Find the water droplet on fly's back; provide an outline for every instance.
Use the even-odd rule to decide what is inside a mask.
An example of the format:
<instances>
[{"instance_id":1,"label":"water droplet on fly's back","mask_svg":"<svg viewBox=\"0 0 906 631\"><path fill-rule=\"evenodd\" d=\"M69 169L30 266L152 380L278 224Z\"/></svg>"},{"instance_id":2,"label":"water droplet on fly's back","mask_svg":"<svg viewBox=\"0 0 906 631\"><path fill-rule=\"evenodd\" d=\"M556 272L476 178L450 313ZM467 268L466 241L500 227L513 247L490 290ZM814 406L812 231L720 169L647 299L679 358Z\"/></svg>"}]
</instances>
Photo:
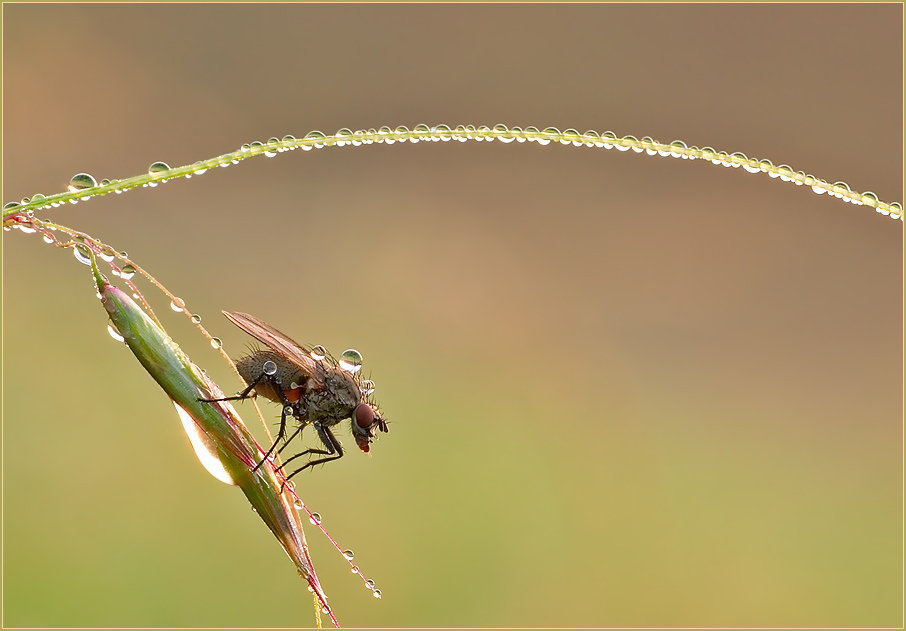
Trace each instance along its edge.
<instances>
[{"instance_id":1,"label":"water droplet on fly's back","mask_svg":"<svg viewBox=\"0 0 906 631\"><path fill-rule=\"evenodd\" d=\"M170 167L167 163L163 162L155 162L149 167L148 174L153 175L164 172L169 171Z\"/></svg>"},{"instance_id":2,"label":"water droplet on fly's back","mask_svg":"<svg viewBox=\"0 0 906 631\"><path fill-rule=\"evenodd\" d=\"M341 355L339 362L339 367L344 370L353 374L359 371L362 365L363 357L356 349L346 349Z\"/></svg>"},{"instance_id":3,"label":"water droplet on fly's back","mask_svg":"<svg viewBox=\"0 0 906 631\"><path fill-rule=\"evenodd\" d=\"M219 338L215 337L211 339L211 346L215 349L220 349L222 346L222 342Z\"/></svg>"},{"instance_id":4,"label":"water droplet on fly's back","mask_svg":"<svg viewBox=\"0 0 906 631\"><path fill-rule=\"evenodd\" d=\"M314 525L320 525L322 521L322 518L319 513L315 512L310 515L310 522Z\"/></svg>"},{"instance_id":5,"label":"water droplet on fly's back","mask_svg":"<svg viewBox=\"0 0 906 631\"><path fill-rule=\"evenodd\" d=\"M262 369L265 375L274 375L278 369L274 361L269 360L264 362Z\"/></svg>"},{"instance_id":6,"label":"water droplet on fly's back","mask_svg":"<svg viewBox=\"0 0 906 631\"><path fill-rule=\"evenodd\" d=\"M80 262L86 265L91 265L91 257L90 250L86 246L82 245L77 245L73 247L73 253L76 259Z\"/></svg>"},{"instance_id":7,"label":"water droplet on fly's back","mask_svg":"<svg viewBox=\"0 0 906 631\"><path fill-rule=\"evenodd\" d=\"M342 552L343 556L348 560L351 561L354 557L354 552L351 550L347 549Z\"/></svg>"},{"instance_id":8,"label":"water droplet on fly's back","mask_svg":"<svg viewBox=\"0 0 906 631\"><path fill-rule=\"evenodd\" d=\"M170 304L171 309L176 312L183 312L185 309L185 304L183 300L177 297L172 300Z\"/></svg>"},{"instance_id":9,"label":"water droplet on fly's back","mask_svg":"<svg viewBox=\"0 0 906 631\"><path fill-rule=\"evenodd\" d=\"M110 336L115 340L119 342L125 342L124 338L117 329L111 321L107 326L107 330Z\"/></svg>"},{"instance_id":10,"label":"water droplet on fly's back","mask_svg":"<svg viewBox=\"0 0 906 631\"><path fill-rule=\"evenodd\" d=\"M97 182L94 177L86 173L79 173L72 177L69 184L68 189L71 192L75 192L95 187L97 186Z\"/></svg>"},{"instance_id":11,"label":"water droplet on fly's back","mask_svg":"<svg viewBox=\"0 0 906 631\"><path fill-rule=\"evenodd\" d=\"M327 352L325 348L320 345L315 345L310 352L311 357L317 361L325 359Z\"/></svg>"},{"instance_id":12,"label":"water droplet on fly's back","mask_svg":"<svg viewBox=\"0 0 906 631\"><path fill-rule=\"evenodd\" d=\"M132 278L135 274L135 268L130 264L125 264L121 269L120 274L121 278L128 280Z\"/></svg>"}]
</instances>

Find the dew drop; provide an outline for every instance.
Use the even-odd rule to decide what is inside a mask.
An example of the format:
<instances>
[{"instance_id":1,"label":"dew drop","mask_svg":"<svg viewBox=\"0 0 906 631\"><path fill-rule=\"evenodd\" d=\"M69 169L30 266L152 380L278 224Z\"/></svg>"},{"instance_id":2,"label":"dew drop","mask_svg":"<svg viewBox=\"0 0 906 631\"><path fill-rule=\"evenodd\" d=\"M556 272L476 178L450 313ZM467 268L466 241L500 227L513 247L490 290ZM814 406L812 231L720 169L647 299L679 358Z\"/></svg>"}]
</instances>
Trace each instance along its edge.
<instances>
[{"instance_id":1,"label":"dew drop","mask_svg":"<svg viewBox=\"0 0 906 631\"><path fill-rule=\"evenodd\" d=\"M382 594L380 590L378 589L374 589L373 592L373 596L378 599L382 598Z\"/></svg>"},{"instance_id":2,"label":"dew drop","mask_svg":"<svg viewBox=\"0 0 906 631\"><path fill-rule=\"evenodd\" d=\"M293 414L293 407L288 405L283 408L283 414L286 416L292 416Z\"/></svg>"},{"instance_id":3,"label":"dew drop","mask_svg":"<svg viewBox=\"0 0 906 631\"><path fill-rule=\"evenodd\" d=\"M94 177L86 173L79 173L72 177L69 184L68 189L71 192L75 192L95 187L97 186L97 182Z\"/></svg>"},{"instance_id":4,"label":"dew drop","mask_svg":"<svg viewBox=\"0 0 906 631\"><path fill-rule=\"evenodd\" d=\"M359 371L362 365L363 357L356 349L346 349L341 355L339 362L339 367L344 370L353 374Z\"/></svg>"},{"instance_id":5,"label":"dew drop","mask_svg":"<svg viewBox=\"0 0 906 631\"><path fill-rule=\"evenodd\" d=\"M167 163L163 162L155 162L149 167L148 174L153 175L164 172L169 171L170 167Z\"/></svg>"},{"instance_id":6,"label":"dew drop","mask_svg":"<svg viewBox=\"0 0 906 631\"><path fill-rule=\"evenodd\" d=\"M170 304L171 309L175 312L183 312L185 309L185 304L183 300L177 297L172 300Z\"/></svg>"},{"instance_id":7,"label":"dew drop","mask_svg":"<svg viewBox=\"0 0 906 631\"><path fill-rule=\"evenodd\" d=\"M76 259L80 262L86 265L91 265L91 257L90 250L86 246L82 245L77 245L73 247L73 253Z\"/></svg>"},{"instance_id":8,"label":"dew drop","mask_svg":"<svg viewBox=\"0 0 906 631\"><path fill-rule=\"evenodd\" d=\"M215 337L213 338L212 338L210 343L211 343L212 348L216 349L220 349L222 346L222 342L219 338Z\"/></svg>"},{"instance_id":9,"label":"dew drop","mask_svg":"<svg viewBox=\"0 0 906 631\"><path fill-rule=\"evenodd\" d=\"M315 512L310 514L310 522L314 525L320 525L322 521L322 518L319 513Z\"/></svg>"},{"instance_id":10,"label":"dew drop","mask_svg":"<svg viewBox=\"0 0 906 631\"><path fill-rule=\"evenodd\" d=\"M191 319L193 323L198 324L201 322L201 316L198 314L191 314Z\"/></svg>"},{"instance_id":11,"label":"dew drop","mask_svg":"<svg viewBox=\"0 0 906 631\"><path fill-rule=\"evenodd\" d=\"M100 252L98 256L103 260L108 263L113 261L115 257L115 253L109 251L104 251Z\"/></svg>"},{"instance_id":12,"label":"dew drop","mask_svg":"<svg viewBox=\"0 0 906 631\"><path fill-rule=\"evenodd\" d=\"M365 394L368 395L373 393L375 389L375 382L371 380L367 380L362 383L362 388Z\"/></svg>"},{"instance_id":13,"label":"dew drop","mask_svg":"<svg viewBox=\"0 0 906 631\"><path fill-rule=\"evenodd\" d=\"M325 348L320 345L315 345L310 352L311 357L317 361L325 359L327 352Z\"/></svg>"},{"instance_id":14,"label":"dew drop","mask_svg":"<svg viewBox=\"0 0 906 631\"><path fill-rule=\"evenodd\" d=\"M342 552L343 556L349 561L353 560L354 556L354 552L351 550L347 549Z\"/></svg>"},{"instance_id":15,"label":"dew drop","mask_svg":"<svg viewBox=\"0 0 906 631\"><path fill-rule=\"evenodd\" d=\"M19 202L8 202L3 206L3 210L5 211L13 209L21 205L20 204Z\"/></svg>"},{"instance_id":16,"label":"dew drop","mask_svg":"<svg viewBox=\"0 0 906 631\"><path fill-rule=\"evenodd\" d=\"M107 326L107 330L110 336L115 340L119 342L125 342L125 338L124 338L111 321Z\"/></svg>"},{"instance_id":17,"label":"dew drop","mask_svg":"<svg viewBox=\"0 0 906 631\"><path fill-rule=\"evenodd\" d=\"M302 510L304 507L304 505L300 499L295 499L294 502L294 508L297 510Z\"/></svg>"},{"instance_id":18,"label":"dew drop","mask_svg":"<svg viewBox=\"0 0 906 631\"><path fill-rule=\"evenodd\" d=\"M314 147L315 148L320 148L324 147L324 142L317 142L318 140L322 140L326 137L322 132L316 131L310 131L304 138L304 140L311 141L316 141L311 145L307 145L308 148Z\"/></svg>"},{"instance_id":19,"label":"dew drop","mask_svg":"<svg viewBox=\"0 0 906 631\"><path fill-rule=\"evenodd\" d=\"M135 274L135 268L130 264L125 264L121 269L120 274L121 278L127 280L132 278Z\"/></svg>"},{"instance_id":20,"label":"dew drop","mask_svg":"<svg viewBox=\"0 0 906 631\"><path fill-rule=\"evenodd\" d=\"M46 243L50 244L54 243L54 239L52 236L48 235L44 235L43 239Z\"/></svg>"},{"instance_id":21,"label":"dew drop","mask_svg":"<svg viewBox=\"0 0 906 631\"><path fill-rule=\"evenodd\" d=\"M15 227L18 227L20 231L26 234L36 233L37 229L26 225L20 224Z\"/></svg>"},{"instance_id":22,"label":"dew drop","mask_svg":"<svg viewBox=\"0 0 906 631\"><path fill-rule=\"evenodd\" d=\"M358 566L354 565L353 565L351 569L351 570L353 574L357 574L359 573L359 569Z\"/></svg>"},{"instance_id":23,"label":"dew drop","mask_svg":"<svg viewBox=\"0 0 906 631\"><path fill-rule=\"evenodd\" d=\"M295 142L296 140L295 136L289 135L285 135L282 139L283 142Z\"/></svg>"},{"instance_id":24,"label":"dew drop","mask_svg":"<svg viewBox=\"0 0 906 631\"><path fill-rule=\"evenodd\" d=\"M365 586L370 590L374 590L375 586L375 582L373 580L369 579L365 581Z\"/></svg>"},{"instance_id":25,"label":"dew drop","mask_svg":"<svg viewBox=\"0 0 906 631\"><path fill-rule=\"evenodd\" d=\"M265 375L273 375L276 373L277 369L275 362L269 360L264 362L262 369Z\"/></svg>"},{"instance_id":26,"label":"dew drop","mask_svg":"<svg viewBox=\"0 0 906 631\"><path fill-rule=\"evenodd\" d=\"M504 143L508 143L513 142L516 138L512 133L506 126L502 124L494 125L493 132L498 133L497 139Z\"/></svg>"}]
</instances>

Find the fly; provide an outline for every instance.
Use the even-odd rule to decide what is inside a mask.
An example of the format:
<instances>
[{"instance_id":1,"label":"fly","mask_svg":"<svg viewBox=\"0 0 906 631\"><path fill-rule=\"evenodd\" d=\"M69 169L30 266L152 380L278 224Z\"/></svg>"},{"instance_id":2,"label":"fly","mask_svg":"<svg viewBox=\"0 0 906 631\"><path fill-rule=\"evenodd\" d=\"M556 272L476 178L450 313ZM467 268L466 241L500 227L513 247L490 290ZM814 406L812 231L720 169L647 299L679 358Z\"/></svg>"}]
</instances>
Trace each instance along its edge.
<instances>
[{"instance_id":1,"label":"fly","mask_svg":"<svg viewBox=\"0 0 906 631\"><path fill-rule=\"evenodd\" d=\"M209 402L248 399L254 393L282 405L279 431L274 443L253 470L260 468L285 438L285 442L276 453L280 453L308 425L312 425L324 448L309 448L287 459L279 468L307 455L317 456L287 476L286 481L307 468L341 458L345 454L340 442L330 429L345 419L350 419L353 436L362 452L368 452L377 430L388 432L387 424L371 399L373 384L369 381L362 381L357 374L361 366L361 355L352 349L345 351L338 362L321 347L306 348L267 324L248 314L223 311L224 315L238 327L270 349L255 349L248 355L235 361L236 368L248 386L236 396L219 399L203 399ZM287 417L293 417L299 425L287 438Z\"/></svg>"}]
</instances>

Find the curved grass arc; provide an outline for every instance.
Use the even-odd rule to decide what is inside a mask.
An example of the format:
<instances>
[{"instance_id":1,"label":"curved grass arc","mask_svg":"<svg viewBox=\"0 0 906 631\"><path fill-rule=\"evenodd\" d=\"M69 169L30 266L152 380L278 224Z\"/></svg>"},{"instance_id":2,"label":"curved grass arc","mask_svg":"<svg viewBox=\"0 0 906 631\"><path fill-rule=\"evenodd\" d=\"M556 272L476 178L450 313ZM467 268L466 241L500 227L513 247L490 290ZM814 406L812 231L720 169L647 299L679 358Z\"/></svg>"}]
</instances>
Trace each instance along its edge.
<instances>
[{"instance_id":1,"label":"curved grass arc","mask_svg":"<svg viewBox=\"0 0 906 631\"><path fill-rule=\"evenodd\" d=\"M572 128L562 132L552 127L541 130L534 127L470 126L418 125L411 130L405 127L353 131L343 128L331 136L313 130L300 140L291 136L243 145L240 149L220 156L177 168L161 169L162 163L154 163L147 174L119 180L105 181L98 185L53 195L7 203L3 209L4 222L11 215L73 203L113 192L119 193L141 186L154 186L174 178L199 175L212 168L228 166L257 155L275 156L281 152L299 149L308 150L326 147L383 143L433 141L468 141L535 142L542 145L553 143L609 149L630 150L668 157L709 160L714 164L730 167L742 167L752 173L767 173L770 177L810 187L817 194L828 194L853 204L869 206L880 213L902 221L904 217L902 203L881 201L874 193L853 191L843 182L831 183L785 165L776 166L768 160L750 158L739 152L730 153L687 145L681 141L664 144L646 136L640 139L633 136L618 137L611 132L598 133L594 131L580 133Z\"/></svg>"}]
</instances>

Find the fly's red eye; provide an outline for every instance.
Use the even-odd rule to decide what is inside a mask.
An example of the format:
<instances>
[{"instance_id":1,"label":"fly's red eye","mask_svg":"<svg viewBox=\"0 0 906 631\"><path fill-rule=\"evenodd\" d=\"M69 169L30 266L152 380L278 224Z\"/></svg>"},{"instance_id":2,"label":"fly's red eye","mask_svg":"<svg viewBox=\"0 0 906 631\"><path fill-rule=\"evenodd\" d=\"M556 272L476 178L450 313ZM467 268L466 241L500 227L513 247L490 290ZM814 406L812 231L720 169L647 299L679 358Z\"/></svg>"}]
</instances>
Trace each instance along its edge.
<instances>
[{"instance_id":1,"label":"fly's red eye","mask_svg":"<svg viewBox=\"0 0 906 631\"><path fill-rule=\"evenodd\" d=\"M374 412L370 405L365 404L361 404L356 407L354 414L356 424L363 429L369 429L374 420Z\"/></svg>"}]
</instances>

